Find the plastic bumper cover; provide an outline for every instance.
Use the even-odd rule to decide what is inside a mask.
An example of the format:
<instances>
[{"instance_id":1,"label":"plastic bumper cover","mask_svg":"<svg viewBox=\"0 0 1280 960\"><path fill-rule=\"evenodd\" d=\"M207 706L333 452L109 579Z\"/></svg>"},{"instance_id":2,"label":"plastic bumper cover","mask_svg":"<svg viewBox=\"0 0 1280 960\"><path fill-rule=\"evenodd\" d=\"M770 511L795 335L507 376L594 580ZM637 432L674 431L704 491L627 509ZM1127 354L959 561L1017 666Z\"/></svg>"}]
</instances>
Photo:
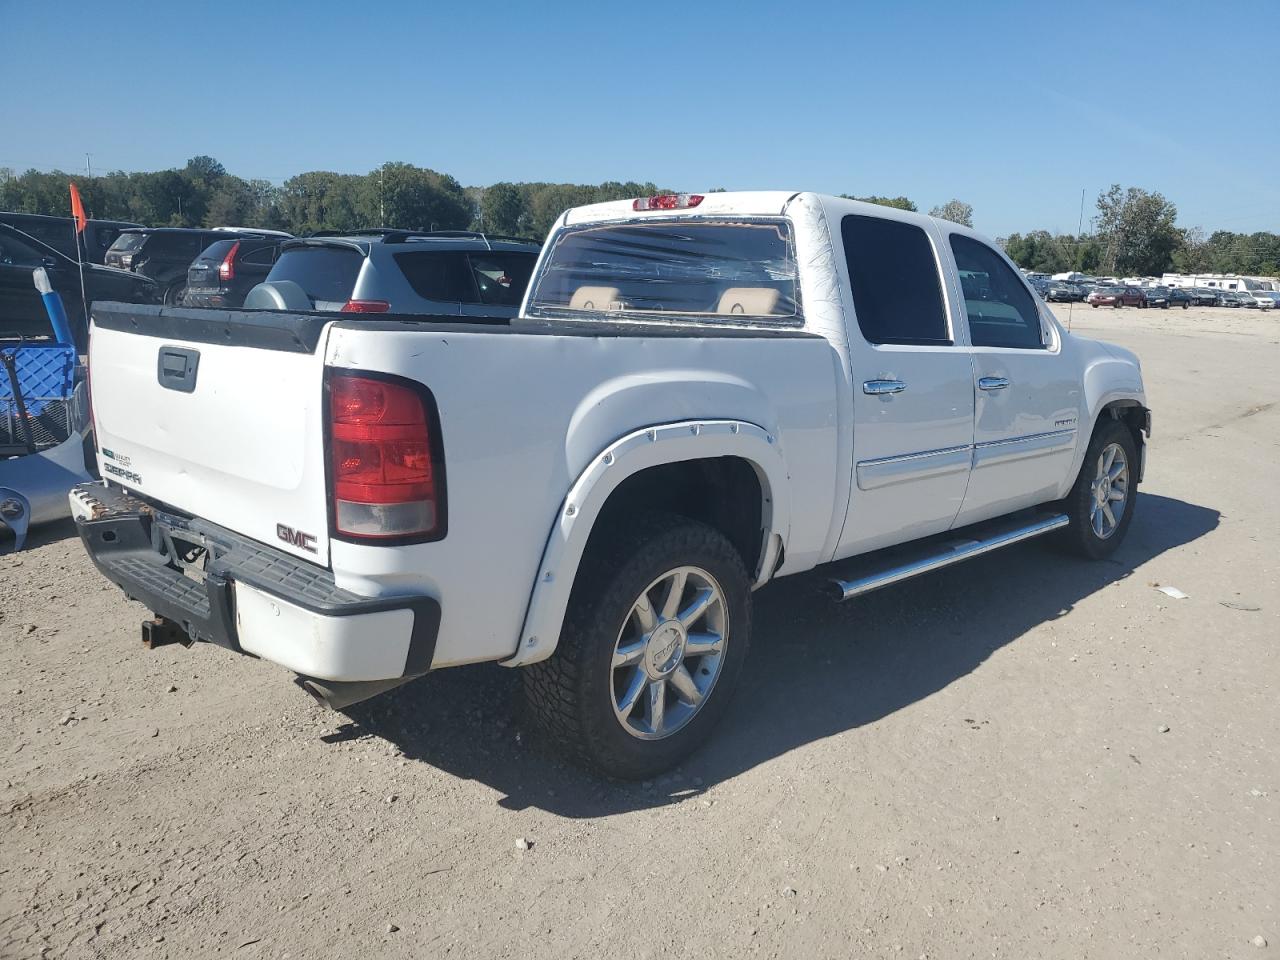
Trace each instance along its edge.
<instances>
[{"instance_id":1,"label":"plastic bumper cover","mask_svg":"<svg viewBox=\"0 0 1280 960\"><path fill-rule=\"evenodd\" d=\"M183 628L192 641L209 642L271 660L307 676L333 680L371 680L423 674L430 669L440 621L440 602L426 596L363 597L337 587L331 572L200 519L171 514L119 488L102 482L78 484L70 493L71 508L84 546L98 570L127 594ZM196 555L203 566L192 574L183 568L196 566L185 559Z\"/></svg>"}]
</instances>

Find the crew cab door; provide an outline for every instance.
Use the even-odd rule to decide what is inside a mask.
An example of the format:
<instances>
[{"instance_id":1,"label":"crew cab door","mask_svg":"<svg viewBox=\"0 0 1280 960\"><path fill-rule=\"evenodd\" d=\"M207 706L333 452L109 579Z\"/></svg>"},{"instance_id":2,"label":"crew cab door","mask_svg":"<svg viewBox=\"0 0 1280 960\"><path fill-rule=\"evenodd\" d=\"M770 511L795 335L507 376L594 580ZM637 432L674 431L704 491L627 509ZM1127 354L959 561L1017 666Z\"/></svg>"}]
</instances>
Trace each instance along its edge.
<instances>
[{"instance_id":1,"label":"crew cab door","mask_svg":"<svg viewBox=\"0 0 1280 960\"><path fill-rule=\"evenodd\" d=\"M852 307L847 320L853 385L853 480L848 511L836 554L837 558L941 532L949 528L962 504L970 470L974 407L972 361L956 314L949 314L936 245L940 238L915 223L897 218L849 214L841 220L840 229Z\"/></svg>"},{"instance_id":2,"label":"crew cab door","mask_svg":"<svg viewBox=\"0 0 1280 960\"><path fill-rule=\"evenodd\" d=\"M953 232L948 235L948 252L953 256L957 301L963 305L973 363L975 407L973 470L956 526L973 523L1057 498L1071 468L1076 447L1081 387L1073 359L1064 355L1056 328L1042 313L1036 298L1004 256L975 237Z\"/></svg>"}]
</instances>

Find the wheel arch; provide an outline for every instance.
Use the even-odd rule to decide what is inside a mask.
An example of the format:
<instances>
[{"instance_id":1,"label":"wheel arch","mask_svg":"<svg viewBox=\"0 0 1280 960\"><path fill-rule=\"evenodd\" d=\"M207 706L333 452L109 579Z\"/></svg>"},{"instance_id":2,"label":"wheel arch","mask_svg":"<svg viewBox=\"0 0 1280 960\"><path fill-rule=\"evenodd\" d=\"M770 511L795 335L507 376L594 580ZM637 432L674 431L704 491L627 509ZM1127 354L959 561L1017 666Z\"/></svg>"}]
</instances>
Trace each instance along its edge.
<instances>
[{"instance_id":1,"label":"wheel arch","mask_svg":"<svg viewBox=\"0 0 1280 960\"><path fill-rule=\"evenodd\" d=\"M554 653L577 572L592 535L608 527L610 513L631 507L680 508L680 502L700 504L693 517L721 528L743 556L757 586L766 582L778 565L790 525L790 503L787 472L777 438L761 426L744 420L683 420L634 430L600 450L577 477L553 518L531 594L517 648L504 665L521 666L544 660ZM756 537L749 536L752 512L756 518ZM673 491L663 489L664 484L683 484Z\"/></svg>"}]
</instances>

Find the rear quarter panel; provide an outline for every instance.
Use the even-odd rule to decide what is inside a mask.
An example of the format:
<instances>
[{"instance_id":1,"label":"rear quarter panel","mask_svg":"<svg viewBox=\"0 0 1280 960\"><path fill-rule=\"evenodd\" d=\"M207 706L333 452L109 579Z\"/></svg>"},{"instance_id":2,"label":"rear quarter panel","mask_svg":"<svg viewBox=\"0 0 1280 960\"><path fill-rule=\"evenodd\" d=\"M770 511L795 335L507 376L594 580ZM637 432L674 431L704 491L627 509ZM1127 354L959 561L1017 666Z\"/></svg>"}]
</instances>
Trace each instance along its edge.
<instances>
[{"instance_id":1,"label":"rear quarter panel","mask_svg":"<svg viewBox=\"0 0 1280 960\"><path fill-rule=\"evenodd\" d=\"M836 385L840 362L827 341L812 337L733 337L612 335L426 330L407 325L342 323L331 328L326 362L333 366L391 372L425 383L439 404L447 477L449 534L441 541L390 549L333 541L332 562L339 584L361 593L424 592L440 599L443 613L434 666L504 658L515 651L544 548L571 485L608 445L639 428L702 418L746 420L776 436L786 463L788 489L772 493L787 500L790 528L784 532L788 568L803 569L819 561L831 526L843 518L844 503L836 504Z\"/></svg>"}]
</instances>

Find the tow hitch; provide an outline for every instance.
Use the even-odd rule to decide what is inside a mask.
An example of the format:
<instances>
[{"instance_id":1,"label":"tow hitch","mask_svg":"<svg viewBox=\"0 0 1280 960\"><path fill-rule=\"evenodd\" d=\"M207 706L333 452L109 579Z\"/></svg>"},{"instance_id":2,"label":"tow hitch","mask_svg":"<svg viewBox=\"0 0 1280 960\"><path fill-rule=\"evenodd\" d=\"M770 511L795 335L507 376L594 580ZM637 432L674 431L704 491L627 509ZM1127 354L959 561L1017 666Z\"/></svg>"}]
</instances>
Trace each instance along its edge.
<instances>
[{"instance_id":1,"label":"tow hitch","mask_svg":"<svg viewBox=\"0 0 1280 960\"><path fill-rule=\"evenodd\" d=\"M158 616L151 620L144 620L141 625L142 640L145 647L152 650L164 645L175 643L180 643L189 648L194 642L183 627L179 624L165 617Z\"/></svg>"}]
</instances>

